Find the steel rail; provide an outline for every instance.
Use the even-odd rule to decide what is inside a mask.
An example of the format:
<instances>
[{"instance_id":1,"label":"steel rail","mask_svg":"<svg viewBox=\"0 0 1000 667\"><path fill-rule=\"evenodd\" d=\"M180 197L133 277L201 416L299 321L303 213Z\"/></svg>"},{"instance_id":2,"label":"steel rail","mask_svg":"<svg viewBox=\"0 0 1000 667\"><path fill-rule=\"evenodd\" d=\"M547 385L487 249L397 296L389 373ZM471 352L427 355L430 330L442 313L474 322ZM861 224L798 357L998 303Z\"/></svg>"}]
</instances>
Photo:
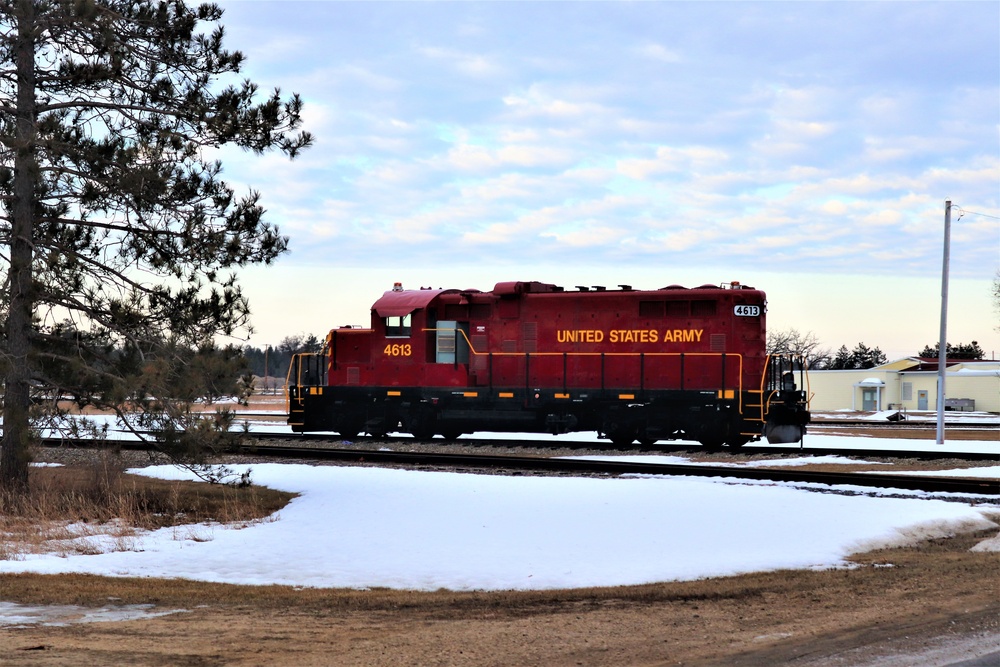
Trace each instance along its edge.
<instances>
[{"instance_id":1,"label":"steel rail","mask_svg":"<svg viewBox=\"0 0 1000 667\"><path fill-rule=\"evenodd\" d=\"M634 474L721 477L779 482L816 483L830 486L845 485L878 488L970 494L982 496L1000 496L1000 480L857 472L852 473L684 464L667 464L545 457L529 457L433 452L408 452L332 447L309 447L250 443L233 446L227 453L283 458L296 458L308 460L335 460L360 463L388 463L450 467L477 467L529 471L606 474ZM147 450L156 448L153 443L138 441L109 441L103 445L132 450ZM67 446L94 447L94 440L53 439L44 439L43 444L50 447ZM764 453L768 449L778 453L817 454L822 450L796 450L756 447L742 450L747 453ZM873 456L873 451L843 450L839 453ZM675 446L671 448L657 448L663 451L684 451L692 448ZM268 434L251 434L251 440L276 437ZM491 444L512 445L511 441L495 441ZM595 443L575 443L592 449ZM901 453L893 451L884 454L897 457ZM920 455L927 457L925 452L914 452Z\"/></svg>"},{"instance_id":2,"label":"steel rail","mask_svg":"<svg viewBox=\"0 0 1000 667\"><path fill-rule=\"evenodd\" d=\"M869 488L894 489L969 494L983 496L1000 496L1000 480L924 476L877 473L839 473L815 471L678 464L660 464L580 459L504 456L347 449L336 449L263 445L243 445L235 451L253 455L314 460L334 460L358 463L387 463L449 467L475 467L527 471L608 474L618 475L627 474L695 476L700 477L721 477L779 482L813 483L831 486L849 485Z\"/></svg>"},{"instance_id":3,"label":"steel rail","mask_svg":"<svg viewBox=\"0 0 1000 667\"><path fill-rule=\"evenodd\" d=\"M659 453L705 452L698 444L662 442L649 446L632 445L625 447L617 447L608 442L569 440L497 440L469 437L454 441L435 440L420 441L407 437L374 439L367 436L358 436L353 442L373 442L410 445L417 443L424 445L457 448L477 448L490 446L508 448L514 447L543 450L550 449L586 449L612 452L635 451ZM805 445L801 447L794 444L778 446L750 443L735 451L725 449L718 453L815 456L836 455L927 460L944 459L955 459L971 461L992 461L1000 464L1000 452L963 452L943 449L923 450L906 450L871 448L866 449L808 446L808 435ZM258 431L239 435L247 441L267 440L294 443L345 443L339 436L317 434L267 433ZM94 441L89 439L45 438L41 444L46 447L94 447ZM151 444L136 440L110 440L102 445L129 450L148 450L156 447Z\"/></svg>"},{"instance_id":4,"label":"steel rail","mask_svg":"<svg viewBox=\"0 0 1000 667\"><path fill-rule=\"evenodd\" d=\"M814 418L809 423L809 427L834 427L906 429L923 429L934 430L936 426L933 422L921 421L880 421L848 419L843 420L833 419ZM949 430L998 430L998 423L985 423L975 422L969 423L959 422L946 424Z\"/></svg>"},{"instance_id":5,"label":"steel rail","mask_svg":"<svg viewBox=\"0 0 1000 667\"><path fill-rule=\"evenodd\" d=\"M662 441L650 446L631 445L623 447L615 446L609 442L601 442L570 440L494 440L487 438L466 437L456 441L433 440L420 441L405 437L372 439L366 436L359 436L351 442L386 442L390 444L411 444L419 442L426 445L454 447L477 447L492 446L508 448L515 447L537 449L589 449L613 452L636 451L661 453L694 452L705 453L704 449L697 444ZM931 460L947 458L974 461L993 461L1000 464L1000 452L966 452L943 449L923 450L904 450L875 448L865 449L809 446L807 434L805 447L794 444L776 446L774 445L750 443L735 451L724 449L717 453L817 456L834 455ZM337 436L314 434L270 434L256 432L248 434L248 438L281 440L291 442L345 442Z\"/></svg>"}]
</instances>

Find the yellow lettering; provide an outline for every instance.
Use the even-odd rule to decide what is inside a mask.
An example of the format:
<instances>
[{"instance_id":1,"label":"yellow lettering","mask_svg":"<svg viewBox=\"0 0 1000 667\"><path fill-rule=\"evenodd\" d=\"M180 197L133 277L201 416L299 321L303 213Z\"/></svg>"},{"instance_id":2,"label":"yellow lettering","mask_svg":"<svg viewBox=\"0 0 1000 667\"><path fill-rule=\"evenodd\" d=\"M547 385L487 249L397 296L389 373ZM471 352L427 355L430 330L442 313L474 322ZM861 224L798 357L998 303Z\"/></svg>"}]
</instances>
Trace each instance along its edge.
<instances>
[{"instance_id":1,"label":"yellow lettering","mask_svg":"<svg viewBox=\"0 0 1000 667\"><path fill-rule=\"evenodd\" d=\"M687 329L689 330L674 329L674 330L664 330L662 340L666 343L685 343L700 342L703 334L703 330ZM654 330L649 332L650 336L650 342L657 342L658 332Z\"/></svg>"},{"instance_id":2,"label":"yellow lettering","mask_svg":"<svg viewBox=\"0 0 1000 667\"><path fill-rule=\"evenodd\" d=\"M600 330L557 330L556 334L557 342L561 344L570 343L601 343L604 339L604 332Z\"/></svg>"},{"instance_id":3,"label":"yellow lettering","mask_svg":"<svg viewBox=\"0 0 1000 667\"><path fill-rule=\"evenodd\" d=\"M614 329L606 331L595 329L581 329L577 330L561 329L556 331L557 342L561 344L578 343L598 344L604 342L606 338L609 343L631 343L654 344L661 341L665 343L689 343L701 341L703 330L690 329L686 330L678 329L666 330L661 333L655 329Z\"/></svg>"}]
</instances>

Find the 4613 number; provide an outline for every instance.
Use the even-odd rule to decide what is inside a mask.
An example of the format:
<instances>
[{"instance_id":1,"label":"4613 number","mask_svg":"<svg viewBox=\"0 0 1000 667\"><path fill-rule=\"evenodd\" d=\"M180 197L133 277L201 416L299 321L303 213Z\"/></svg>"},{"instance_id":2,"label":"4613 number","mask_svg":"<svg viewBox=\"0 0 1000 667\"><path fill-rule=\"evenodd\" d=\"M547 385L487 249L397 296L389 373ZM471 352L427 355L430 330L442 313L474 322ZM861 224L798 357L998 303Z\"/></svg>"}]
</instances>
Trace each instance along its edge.
<instances>
[{"instance_id":1,"label":"4613 number","mask_svg":"<svg viewBox=\"0 0 1000 667\"><path fill-rule=\"evenodd\" d=\"M411 356L412 352L412 348L411 344L390 344L385 347L384 352L386 356L398 357L402 356L407 357Z\"/></svg>"}]
</instances>

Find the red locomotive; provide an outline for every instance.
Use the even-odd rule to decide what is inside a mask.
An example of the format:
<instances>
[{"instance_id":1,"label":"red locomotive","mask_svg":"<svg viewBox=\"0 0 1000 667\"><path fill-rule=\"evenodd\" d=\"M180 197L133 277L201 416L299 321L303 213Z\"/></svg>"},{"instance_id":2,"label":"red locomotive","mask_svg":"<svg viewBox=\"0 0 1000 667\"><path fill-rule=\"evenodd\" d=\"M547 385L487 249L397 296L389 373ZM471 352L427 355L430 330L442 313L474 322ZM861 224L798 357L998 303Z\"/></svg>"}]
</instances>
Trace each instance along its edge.
<instances>
[{"instance_id":1,"label":"red locomotive","mask_svg":"<svg viewBox=\"0 0 1000 667\"><path fill-rule=\"evenodd\" d=\"M615 289L582 286L571 290L539 282L502 282L491 291L440 289L404 290L398 283L371 306L371 328L341 328L330 331L322 354L301 354L293 359L288 376L289 422L295 432L334 431L349 439L363 432L377 436L401 430L424 440L438 434L450 439L477 431L560 433L594 430L617 445L673 439L695 439L708 448L737 447L764 434L772 443L800 441L809 420L805 392L795 387L796 371L802 386L801 364L765 354L765 293L737 283L688 289L675 285L645 292L624 284Z\"/></svg>"}]
</instances>

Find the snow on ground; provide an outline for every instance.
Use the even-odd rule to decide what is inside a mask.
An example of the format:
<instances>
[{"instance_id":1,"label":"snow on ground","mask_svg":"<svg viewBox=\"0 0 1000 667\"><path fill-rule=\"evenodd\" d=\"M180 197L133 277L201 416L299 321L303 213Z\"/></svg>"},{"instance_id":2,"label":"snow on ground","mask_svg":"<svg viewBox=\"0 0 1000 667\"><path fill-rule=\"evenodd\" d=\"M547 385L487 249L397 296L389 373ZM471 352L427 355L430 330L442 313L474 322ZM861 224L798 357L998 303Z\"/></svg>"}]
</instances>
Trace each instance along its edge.
<instances>
[{"instance_id":1,"label":"snow on ground","mask_svg":"<svg viewBox=\"0 0 1000 667\"><path fill-rule=\"evenodd\" d=\"M533 589L617 585L708 577L782 568L827 568L845 565L845 557L856 550L975 527L996 527L986 516L998 507L932 499L921 493L894 493L892 497L822 493L792 484L662 476L621 478L504 476L293 464L252 465L254 482L302 494L273 519L240 529L210 525L160 530L135 537L129 551L77 556L29 555L18 561L0 561L0 572L86 573L116 576L161 577L248 584L284 584L292 586L470 590ZM168 465L134 471L163 478L189 478L189 474Z\"/></svg>"},{"instance_id":2,"label":"snow on ground","mask_svg":"<svg viewBox=\"0 0 1000 667\"><path fill-rule=\"evenodd\" d=\"M891 474L943 477L961 477L991 479L1000 479L1000 465L994 466L986 466L954 469L948 470L923 470L915 471L893 470Z\"/></svg>"},{"instance_id":3,"label":"snow on ground","mask_svg":"<svg viewBox=\"0 0 1000 667\"><path fill-rule=\"evenodd\" d=\"M886 451L911 451L935 453L947 452L984 454L994 456L1000 462L1000 432L985 431L982 436L982 440L948 440L946 429L944 444L938 445L934 439L883 438L845 435L819 435L807 432L801 447L798 442L783 446L790 453L815 449L827 449L858 450L861 455L866 450L876 449ZM749 444L744 447L745 453L753 453L754 444ZM771 447L775 445L767 445L766 440L762 440L760 444Z\"/></svg>"},{"instance_id":4,"label":"snow on ground","mask_svg":"<svg viewBox=\"0 0 1000 667\"><path fill-rule=\"evenodd\" d=\"M891 463L866 461L861 459L853 459L834 455L802 457L787 459L772 459L745 461L729 463L725 462L694 462L683 456L650 454L652 455L595 455L560 457L571 459L615 461L638 463L695 465L719 467L749 468L756 467L794 467L798 466L831 464L842 465L892 465Z\"/></svg>"},{"instance_id":5,"label":"snow on ground","mask_svg":"<svg viewBox=\"0 0 1000 667\"><path fill-rule=\"evenodd\" d=\"M153 604L133 605L122 605L113 607L95 608L82 607L74 605L24 605L0 601L0 627L22 627L31 625L64 626L73 623L84 623L114 621L127 621L144 619L178 613L184 610L157 610Z\"/></svg>"},{"instance_id":6,"label":"snow on ground","mask_svg":"<svg viewBox=\"0 0 1000 667\"><path fill-rule=\"evenodd\" d=\"M617 461L622 462L659 464L663 465L674 464L698 466L728 467L739 468L799 466L829 464L844 465L887 466L893 464L885 462L875 462L832 455L826 456L801 457L788 459L763 459L736 463L716 462L702 462L692 461L683 456L661 455L593 455L562 457L572 459ZM959 477L991 479L1000 479L1000 461L998 465L940 470L924 470L912 471L893 469L889 471L883 470L869 471L875 474L892 474L943 477Z\"/></svg>"},{"instance_id":7,"label":"snow on ground","mask_svg":"<svg viewBox=\"0 0 1000 667\"><path fill-rule=\"evenodd\" d=\"M879 422L884 422L900 414L900 410L885 410L874 412L868 412L845 409L840 410L819 412L815 411L811 413L814 421L819 420L857 420ZM997 414L981 411L945 411L944 416L947 424L998 424L1000 420ZM937 416L936 410L906 410L902 412L906 422L936 422Z\"/></svg>"},{"instance_id":8,"label":"snow on ground","mask_svg":"<svg viewBox=\"0 0 1000 667\"><path fill-rule=\"evenodd\" d=\"M943 501L915 492L841 494L817 492L815 486L669 476L612 478L501 476L289 464L252 465L253 482L302 494L273 519L245 528L205 525L161 530L135 537L129 551L87 555L31 555L15 561L0 561L0 572L80 572L116 576L171 577L220 582L325 587L383 587L417 589L535 589L629 584L689 579L782 568L822 568L844 566L846 556L858 550L971 527L990 527L998 506ZM932 441L808 434L803 445L788 445L788 454L806 453L811 448L942 450ZM986 432L982 441L946 441L946 451L973 451L1000 454L1000 437ZM821 463L864 463L839 456L797 457L743 465L799 465ZM133 471L166 478L188 478L188 474L168 465ZM534 440L598 441L594 433L528 437ZM1000 464L950 473L999 478ZM619 460L690 463L684 456L652 455ZM290 432L284 424L250 422L251 431ZM524 434L484 434L480 437L526 439ZM979 548L1000 549L997 537Z\"/></svg>"}]
</instances>

